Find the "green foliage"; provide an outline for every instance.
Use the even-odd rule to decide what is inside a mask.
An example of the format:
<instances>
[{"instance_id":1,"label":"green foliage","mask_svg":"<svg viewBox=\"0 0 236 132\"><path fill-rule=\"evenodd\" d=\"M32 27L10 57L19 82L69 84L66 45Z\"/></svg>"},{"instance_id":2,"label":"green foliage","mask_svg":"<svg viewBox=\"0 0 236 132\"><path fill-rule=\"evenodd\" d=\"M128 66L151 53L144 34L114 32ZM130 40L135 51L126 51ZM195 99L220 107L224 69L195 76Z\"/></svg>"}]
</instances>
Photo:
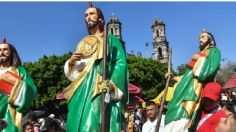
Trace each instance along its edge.
<instances>
[{"instance_id":1,"label":"green foliage","mask_svg":"<svg viewBox=\"0 0 236 132\"><path fill-rule=\"evenodd\" d=\"M222 66L218 71L217 75L216 76L216 81L218 82L223 86L232 76L232 75L236 73L236 63L234 62L228 61L226 65Z\"/></svg>"},{"instance_id":2,"label":"green foliage","mask_svg":"<svg viewBox=\"0 0 236 132\"><path fill-rule=\"evenodd\" d=\"M216 77L216 81L222 85L223 86L232 76L232 75L236 73L236 63L234 62L228 61L226 65L220 67L220 68L217 73ZM188 66L187 64L181 64L181 65L177 67L177 75L183 75L186 70Z\"/></svg>"},{"instance_id":3,"label":"green foliage","mask_svg":"<svg viewBox=\"0 0 236 132\"><path fill-rule=\"evenodd\" d=\"M25 63L24 64L25 68L27 69L31 76L34 81L35 85L37 86L38 94L36 98L32 107L34 109L42 109L48 111L46 112L51 112L55 113L56 112L61 112L58 110L62 110L61 107L66 107L66 101L64 100L56 100L55 96L59 93L70 83L64 74L64 65L66 61L71 55L71 53L68 53L58 57L58 56L53 55L49 57L45 56L41 57L37 62L31 63L33 62Z\"/></svg>"},{"instance_id":4,"label":"green foliage","mask_svg":"<svg viewBox=\"0 0 236 132\"><path fill-rule=\"evenodd\" d=\"M67 109L66 104L67 104L65 100L56 100L56 95L62 91L66 87L70 84L70 81L65 77L64 72L64 65L66 61L73 53L69 52L61 56L57 56L53 55L48 57L44 56L36 62L32 62L24 63L25 68L27 69L35 83L38 89L38 94L31 109L38 109L45 110L49 113L56 113L65 112ZM143 92L143 99L148 100L153 99L164 89L166 80L164 76L167 71L167 63L161 63L156 60L133 56L128 56L127 59L129 71L129 78L131 83L141 88ZM216 78L222 85L235 73L234 69L236 68L236 63L228 62L224 67L220 68ZM183 64L177 68L177 75L181 75L187 70L187 65ZM174 71L172 72L176 75Z\"/></svg>"},{"instance_id":5,"label":"green foliage","mask_svg":"<svg viewBox=\"0 0 236 132\"><path fill-rule=\"evenodd\" d=\"M181 65L177 67L177 75L183 75L186 70L187 70L188 66L187 64L181 64Z\"/></svg>"},{"instance_id":6,"label":"green foliage","mask_svg":"<svg viewBox=\"0 0 236 132\"><path fill-rule=\"evenodd\" d=\"M25 68L27 69L35 83L38 89L38 94L31 109L38 109L45 110L49 113L55 113L66 112L63 110L67 110L66 104L67 104L65 100L56 100L56 95L61 92L64 88L70 84L70 81L65 77L64 72L64 65L66 61L71 55L73 53L68 53L61 56L57 56L53 55L48 57L44 56L36 62L32 62L24 63ZM131 56L127 58L129 70L129 78L131 83L141 88L143 92L143 98L149 100L154 98L164 89L166 80L164 76L167 71L167 64L165 63L163 64L156 60L143 58L139 57Z\"/></svg>"},{"instance_id":7,"label":"green foliage","mask_svg":"<svg viewBox=\"0 0 236 132\"><path fill-rule=\"evenodd\" d=\"M165 63L163 64L156 60L143 58L139 57L131 56L127 58L127 59L129 71L129 75L130 83L131 83L141 88L143 92L143 98L149 100L154 98L164 89L166 80L164 77L164 76L167 71L167 64Z\"/></svg>"}]
</instances>

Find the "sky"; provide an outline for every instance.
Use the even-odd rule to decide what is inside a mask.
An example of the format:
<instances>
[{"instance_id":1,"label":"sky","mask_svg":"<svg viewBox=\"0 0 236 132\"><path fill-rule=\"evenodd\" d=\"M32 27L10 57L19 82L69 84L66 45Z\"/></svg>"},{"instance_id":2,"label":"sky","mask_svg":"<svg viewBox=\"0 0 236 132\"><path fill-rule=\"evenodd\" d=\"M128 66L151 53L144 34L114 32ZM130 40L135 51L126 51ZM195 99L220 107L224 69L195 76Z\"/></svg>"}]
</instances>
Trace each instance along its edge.
<instances>
[{"instance_id":1,"label":"sky","mask_svg":"<svg viewBox=\"0 0 236 132\"><path fill-rule=\"evenodd\" d=\"M145 49L145 43L149 43L151 53L153 49L152 45L153 41L153 35L151 27L152 23L159 17L166 25L166 34L169 45L172 49L172 61L174 69L182 64L186 64L191 59L192 55L198 52L198 39L201 32L202 28L206 28L206 30L214 35L218 47L221 51L221 57L226 61L220 61L223 66L227 61L231 61L235 62L236 58L236 2L165 2L161 1L157 2L109 2L93 2L93 5L100 8L103 12L106 22L109 21L112 14L118 17L118 18L122 24L122 37L126 44L126 49L129 54L132 50L134 53L141 52L143 57L147 57ZM88 35L84 20L84 13L88 6L87 2L0 2L0 38L6 36L8 42L15 46L23 62L35 62L44 55L48 56L55 55L59 56L69 52L69 51L74 52L78 42L84 37Z\"/></svg>"}]
</instances>

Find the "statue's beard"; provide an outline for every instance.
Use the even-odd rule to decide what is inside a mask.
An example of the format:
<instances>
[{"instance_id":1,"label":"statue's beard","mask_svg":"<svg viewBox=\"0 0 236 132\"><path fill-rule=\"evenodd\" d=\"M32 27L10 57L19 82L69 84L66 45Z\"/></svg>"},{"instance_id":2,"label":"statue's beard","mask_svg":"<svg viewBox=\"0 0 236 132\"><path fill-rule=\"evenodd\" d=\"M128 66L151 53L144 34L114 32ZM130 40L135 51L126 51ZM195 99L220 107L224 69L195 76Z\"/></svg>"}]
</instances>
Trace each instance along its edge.
<instances>
[{"instance_id":1,"label":"statue's beard","mask_svg":"<svg viewBox=\"0 0 236 132\"><path fill-rule=\"evenodd\" d=\"M209 39L205 42L201 42L200 40L199 44L200 43L199 47L201 51L202 50L209 44Z\"/></svg>"},{"instance_id":2,"label":"statue's beard","mask_svg":"<svg viewBox=\"0 0 236 132\"><path fill-rule=\"evenodd\" d=\"M96 27L99 23L99 21L97 21L89 20L86 24L88 29L92 29Z\"/></svg>"},{"instance_id":3,"label":"statue's beard","mask_svg":"<svg viewBox=\"0 0 236 132\"><path fill-rule=\"evenodd\" d=\"M1 64L4 63L8 62L9 59L10 58L3 55L1 56L0 57L0 62Z\"/></svg>"}]
</instances>

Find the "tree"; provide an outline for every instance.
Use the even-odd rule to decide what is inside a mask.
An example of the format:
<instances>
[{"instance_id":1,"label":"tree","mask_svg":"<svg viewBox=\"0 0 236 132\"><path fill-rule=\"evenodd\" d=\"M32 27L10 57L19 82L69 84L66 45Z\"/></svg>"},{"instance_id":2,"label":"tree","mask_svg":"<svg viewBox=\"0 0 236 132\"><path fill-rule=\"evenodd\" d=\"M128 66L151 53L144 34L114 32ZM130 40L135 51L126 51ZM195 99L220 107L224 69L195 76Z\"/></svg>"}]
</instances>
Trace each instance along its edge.
<instances>
[{"instance_id":1,"label":"tree","mask_svg":"<svg viewBox=\"0 0 236 132\"><path fill-rule=\"evenodd\" d=\"M24 65L29 72L36 85L38 89L38 94L31 109L39 109L44 110L48 113L56 113L54 114L60 113L67 112L67 104L65 100L56 100L56 95L62 91L66 87L71 83L64 75L64 65L66 61L73 53L69 52L61 56L57 56L53 55L48 57L45 55L36 62L32 62L24 63ZM129 56L127 59L129 71L129 78L131 83L141 88L143 92L143 98L147 100L153 99L164 89L166 80L164 76L167 71L167 63L160 63L159 61L151 59L146 59L141 57Z\"/></svg>"},{"instance_id":2,"label":"tree","mask_svg":"<svg viewBox=\"0 0 236 132\"><path fill-rule=\"evenodd\" d=\"M178 76L183 75L186 70L187 70L188 66L187 64L181 64L181 65L177 67L177 74Z\"/></svg>"},{"instance_id":3,"label":"tree","mask_svg":"<svg viewBox=\"0 0 236 132\"><path fill-rule=\"evenodd\" d=\"M66 60L70 57L72 53L68 53L63 55L58 57L58 56L53 55L49 57L45 56L45 55L36 62L32 63L33 62L24 63L24 65L29 72L36 85L38 89L38 94L36 98L32 107L34 109L42 109L50 113L60 112L64 110L67 110L66 105L66 101L64 100L56 100L56 95L62 91L65 87L69 85L70 82L68 80L64 75L64 71L63 71Z\"/></svg>"},{"instance_id":4,"label":"tree","mask_svg":"<svg viewBox=\"0 0 236 132\"><path fill-rule=\"evenodd\" d=\"M167 64L165 63L160 63L160 61L154 60L149 58L149 59L139 57L131 56L129 57L127 57L128 66L129 70L129 75L130 83L131 83L141 88L143 92L144 99L149 100L154 98L164 89L166 80L164 77L164 76L167 71Z\"/></svg>"},{"instance_id":5,"label":"tree","mask_svg":"<svg viewBox=\"0 0 236 132\"><path fill-rule=\"evenodd\" d=\"M216 81L218 82L223 86L232 76L232 75L236 73L236 63L231 61L228 61L227 64L220 68L217 73L216 77Z\"/></svg>"}]
</instances>

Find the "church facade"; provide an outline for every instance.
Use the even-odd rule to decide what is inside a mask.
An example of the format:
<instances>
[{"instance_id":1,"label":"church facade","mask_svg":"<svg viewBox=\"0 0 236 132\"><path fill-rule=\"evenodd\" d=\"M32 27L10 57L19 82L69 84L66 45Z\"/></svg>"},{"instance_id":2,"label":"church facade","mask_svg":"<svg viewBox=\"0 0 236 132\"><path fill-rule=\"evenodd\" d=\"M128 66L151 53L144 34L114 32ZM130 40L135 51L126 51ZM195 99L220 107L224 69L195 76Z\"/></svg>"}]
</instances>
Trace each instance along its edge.
<instances>
[{"instance_id":1,"label":"church facade","mask_svg":"<svg viewBox=\"0 0 236 132\"><path fill-rule=\"evenodd\" d=\"M166 63L168 62L168 58L169 42L167 41L165 25L163 21L162 20L158 18L153 23L151 27L153 34L153 40L152 45L153 43L153 49L152 58L156 60L158 60L162 63ZM122 45L125 51L126 51L125 47L125 43L122 38L122 24L115 15L112 15L110 19L107 24L108 24L108 33L114 35L121 40ZM141 52L138 52L138 56L142 56ZM146 44L146 50L150 50L147 47L148 45ZM132 50L130 54L131 55L133 55L134 54Z\"/></svg>"}]
</instances>

